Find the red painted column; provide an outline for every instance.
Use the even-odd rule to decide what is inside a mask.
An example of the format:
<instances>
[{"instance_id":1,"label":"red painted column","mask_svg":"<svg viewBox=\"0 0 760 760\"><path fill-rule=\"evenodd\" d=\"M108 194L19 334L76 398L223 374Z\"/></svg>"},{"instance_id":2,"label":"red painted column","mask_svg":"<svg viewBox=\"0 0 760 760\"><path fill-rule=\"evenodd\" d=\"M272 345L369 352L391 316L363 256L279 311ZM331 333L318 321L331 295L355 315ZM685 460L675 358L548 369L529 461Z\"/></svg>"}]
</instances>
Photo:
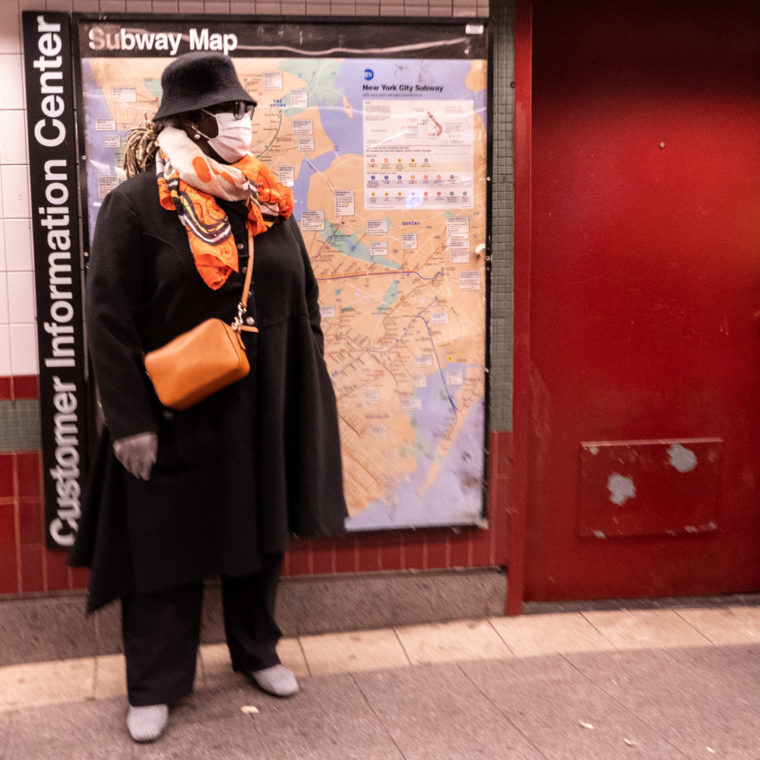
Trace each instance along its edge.
<instances>
[{"instance_id":1,"label":"red painted column","mask_svg":"<svg viewBox=\"0 0 760 760\"><path fill-rule=\"evenodd\" d=\"M509 549L507 615L520 615L523 600L528 492L528 471L530 412L530 343L531 183L532 46L532 0L517 0L515 20L515 100L514 149L515 171L514 206L514 314L513 469L508 541Z\"/></svg>"}]
</instances>

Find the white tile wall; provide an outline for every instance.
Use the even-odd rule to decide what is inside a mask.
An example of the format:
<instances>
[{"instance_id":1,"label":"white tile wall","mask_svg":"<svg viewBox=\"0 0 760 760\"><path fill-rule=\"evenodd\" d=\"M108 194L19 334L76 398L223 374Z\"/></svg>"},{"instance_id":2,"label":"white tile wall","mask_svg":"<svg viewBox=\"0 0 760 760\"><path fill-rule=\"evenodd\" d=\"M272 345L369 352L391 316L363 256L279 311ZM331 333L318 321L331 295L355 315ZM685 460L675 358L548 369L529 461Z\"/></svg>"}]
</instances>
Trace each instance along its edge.
<instances>
[{"instance_id":1,"label":"white tile wall","mask_svg":"<svg viewBox=\"0 0 760 760\"><path fill-rule=\"evenodd\" d=\"M22 66L22 57L20 53L1 53L0 58L0 80L3 84L0 88L0 109L24 109L24 96Z\"/></svg>"},{"instance_id":2,"label":"white tile wall","mask_svg":"<svg viewBox=\"0 0 760 760\"><path fill-rule=\"evenodd\" d=\"M5 269L10 272L33 271L33 250L31 226L30 218L24 219L5 219L4 226Z\"/></svg>"},{"instance_id":3,"label":"white tile wall","mask_svg":"<svg viewBox=\"0 0 760 760\"><path fill-rule=\"evenodd\" d=\"M36 324L32 323L25 324L15 323L11 325L10 338L11 375L34 375L39 373L38 353L36 331Z\"/></svg>"},{"instance_id":4,"label":"white tile wall","mask_svg":"<svg viewBox=\"0 0 760 760\"><path fill-rule=\"evenodd\" d=\"M31 218L29 175L29 165L12 164L0 166L0 182L2 186L2 209L4 218Z\"/></svg>"},{"instance_id":5,"label":"white tile wall","mask_svg":"<svg viewBox=\"0 0 760 760\"><path fill-rule=\"evenodd\" d=\"M26 135L21 28L21 10L77 11L85 13L117 11L167 13L268 13L297 14L330 13L330 0L169 0L0 0L0 376L37 374L38 368L33 271L33 251L30 227L29 172ZM474 7L487 12L487 0L365 0L341 0L331 4L344 9L353 4L358 15L365 15L360 9L374 7L372 14L421 16L430 15L454 15L465 10L469 14Z\"/></svg>"},{"instance_id":6,"label":"white tile wall","mask_svg":"<svg viewBox=\"0 0 760 760\"><path fill-rule=\"evenodd\" d=\"M34 279L33 271L26 272L7 272L8 305L9 321L12 324L23 323L33 323L36 318Z\"/></svg>"},{"instance_id":7,"label":"white tile wall","mask_svg":"<svg viewBox=\"0 0 760 760\"><path fill-rule=\"evenodd\" d=\"M5 110L0 112L0 164L24 164L28 163L25 114L23 110Z\"/></svg>"},{"instance_id":8,"label":"white tile wall","mask_svg":"<svg viewBox=\"0 0 760 760\"><path fill-rule=\"evenodd\" d=\"M5 272L0 272L0 326L9 324L9 314L7 292L7 276Z\"/></svg>"},{"instance_id":9,"label":"white tile wall","mask_svg":"<svg viewBox=\"0 0 760 760\"><path fill-rule=\"evenodd\" d=\"M21 46L21 37L20 33L21 23L20 13L16 3L11 0L2 0L1 4L2 6L2 23L0 23L0 53L20 53L22 49Z\"/></svg>"},{"instance_id":10,"label":"white tile wall","mask_svg":"<svg viewBox=\"0 0 760 760\"><path fill-rule=\"evenodd\" d=\"M43 8L45 4L39 0L18 0L18 6L20 11L29 10L34 11L39 10Z\"/></svg>"},{"instance_id":11,"label":"white tile wall","mask_svg":"<svg viewBox=\"0 0 760 760\"><path fill-rule=\"evenodd\" d=\"M9 325L0 323L0 376L5 377L12 375L11 368L10 339L10 329Z\"/></svg>"}]
</instances>

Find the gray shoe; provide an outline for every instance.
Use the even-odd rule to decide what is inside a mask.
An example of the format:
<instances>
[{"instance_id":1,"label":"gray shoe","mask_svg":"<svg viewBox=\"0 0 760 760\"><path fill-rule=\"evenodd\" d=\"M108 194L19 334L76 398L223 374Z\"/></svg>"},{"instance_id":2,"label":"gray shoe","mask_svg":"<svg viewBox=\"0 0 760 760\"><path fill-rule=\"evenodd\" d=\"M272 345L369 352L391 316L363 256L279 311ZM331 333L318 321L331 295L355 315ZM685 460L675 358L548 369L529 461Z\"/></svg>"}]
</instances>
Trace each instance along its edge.
<instances>
[{"instance_id":1,"label":"gray shoe","mask_svg":"<svg viewBox=\"0 0 760 760\"><path fill-rule=\"evenodd\" d=\"M299 692L300 688L294 675L291 671L282 665L280 664L260 670L250 672L250 674L254 681L260 689L274 696L281 697L289 697Z\"/></svg>"},{"instance_id":2,"label":"gray shoe","mask_svg":"<svg viewBox=\"0 0 760 760\"><path fill-rule=\"evenodd\" d=\"M130 706L127 718L127 725L130 736L136 742L151 742L157 740L163 733L167 725L169 710L166 704L147 706Z\"/></svg>"}]
</instances>

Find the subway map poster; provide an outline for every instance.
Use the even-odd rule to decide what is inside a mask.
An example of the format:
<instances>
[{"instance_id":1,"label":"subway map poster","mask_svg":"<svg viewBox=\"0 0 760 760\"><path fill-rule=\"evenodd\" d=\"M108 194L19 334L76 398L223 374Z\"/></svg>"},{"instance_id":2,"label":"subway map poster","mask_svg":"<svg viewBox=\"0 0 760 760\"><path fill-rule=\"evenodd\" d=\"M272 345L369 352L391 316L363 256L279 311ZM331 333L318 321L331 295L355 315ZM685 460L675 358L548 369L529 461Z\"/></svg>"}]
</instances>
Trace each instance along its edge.
<instances>
[{"instance_id":1,"label":"subway map poster","mask_svg":"<svg viewBox=\"0 0 760 760\"><path fill-rule=\"evenodd\" d=\"M120 168L122 147L130 129L157 109L161 94L160 75L174 56L193 50L217 50L231 55L244 88L257 100L251 149L294 191L296 216L318 280L326 359L338 400L350 531L483 523L485 454L487 211L487 32L482 22L432 23L424 25L299 22L261 22L142 18L137 17L79 18L80 139L86 170L86 225L91 236L102 200L124 177Z\"/></svg>"}]
</instances>

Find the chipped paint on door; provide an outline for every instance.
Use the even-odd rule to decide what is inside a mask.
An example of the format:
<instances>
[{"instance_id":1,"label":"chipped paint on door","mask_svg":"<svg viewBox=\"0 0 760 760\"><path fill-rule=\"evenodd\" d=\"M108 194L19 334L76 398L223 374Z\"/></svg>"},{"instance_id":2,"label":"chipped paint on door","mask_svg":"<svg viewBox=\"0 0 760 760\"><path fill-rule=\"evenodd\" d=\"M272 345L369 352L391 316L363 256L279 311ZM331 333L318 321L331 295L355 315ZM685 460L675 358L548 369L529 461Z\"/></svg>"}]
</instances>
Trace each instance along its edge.
<instances>
[{"instance_id":1,"label":"chipped paint on door","mask_svg":"<svg viewBox=\"0 0 760 760\"><path fill-rule=\"evenodd\" d=\"M622 506L630 499L636 498L636 489L633 480L629 477L624 476L617 473L612 473L608 479L607 486L610 496L610 501L618 506Z\"/></svg>"},{"instance_id":2,"label":"chipped paint on door","mask_svg":"<svg viewBox=\"0 0 760 760\"><path fill-rule=\"evenodd\" d=\"M675 441L622 441L581 443L580 456L580 479L577 526L577 536L585 538L616 538L664 535L696 535L717 530L721 488L723 440L716 438Z\"/></svg>"}]
</instances>

